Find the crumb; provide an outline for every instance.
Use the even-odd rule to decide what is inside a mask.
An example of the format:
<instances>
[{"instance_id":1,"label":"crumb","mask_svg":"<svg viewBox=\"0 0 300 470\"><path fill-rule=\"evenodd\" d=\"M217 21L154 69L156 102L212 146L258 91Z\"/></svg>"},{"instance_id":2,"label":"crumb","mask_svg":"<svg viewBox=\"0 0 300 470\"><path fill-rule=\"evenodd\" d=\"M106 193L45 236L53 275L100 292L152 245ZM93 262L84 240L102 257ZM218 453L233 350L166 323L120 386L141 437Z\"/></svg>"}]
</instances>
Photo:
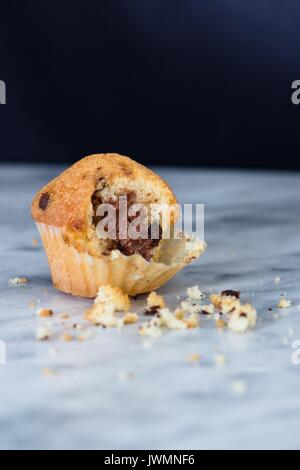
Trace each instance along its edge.
<instances>
[{"instance_id":1,"label":"crumb","mask_svg":"<svg viewBox=\"0 0 300 470\"><path fill-rule=\"evenodd\" d=\"M138 314L129 312L124 315L123 322L125 324L132 324L137 323L138 319Z\"/></svg>"},{"instance_id":2,"label":"crumb","mask_svg":"<svg viewBox=\"0 0 300 470\"><path fill-rule=\"evenodd\" d=\"M215 324L216 328L221 329L225 327L226 325L225 321L221 319L219 319L215 321Z\"/></svg>"},{"instance_id":3,"label":"crumb","mask_svg":"<svg viewBox=\"0 0 300 470\"><path fill-rule=\"evenodd\" d=\"M270 307L269 306L268 311L272 311L272 308Z\"/></svg>"},{"instance_id":4,"label":"crumb","mask_svg":"<svg viewBox=\"0 0 300 470\"><path fill-rule=\"evenodd\" d=\"M178 308L176 308L174 314L177 319L182 320L185 318L185 313L182 309Z\"/></svg>"},{"instance_id":5,"label":"crumb","mask_svg":"<svg viewBox=\"0 0 300 470\"><path fill-rule=\"evenodd\" d=\"M201 305L201 313L209 315L214 313L214 306L211 302L210 304L207 304Z\"/></svg>"},{"instance_id":6,"label":"crumb","mask_svg":"<svg viewBox=\"0 0 300 470\"><path fill-rule=\"evenodd\" d=\"M237 395L244 395L247 390L247 384L245 381L241 380L236 380L231 383L231 385L232 391Z\"/></svg>"},{"instance_id":7,"label":"crumb","mask_svg":"<svg viewBox=\"0 0 300 470\"><path fill-rule=\"evenodd\" d=\"M193 353L195 354L191 354L188 358L188 361L192 363L199 363L201 358L201 356L197 353Z\"/></svg>"},{"instance_id":8,"label":"crumb","mask_svg":"<svg viewBox=\"0 0 300 470\"><path fill-rule=\"evenodd\" d=\"M35 308L37 304L38 303L34 300L32 300L31 302L30 300L29 307L30 308Z\"/></svg>"},{"instance_id":9,"label":"crumb","mask_svg":"<svg viewBox=\"0 0 300 470\"><path fill-rule=\"evenodd\" d=\"M112 285L108 284L100 287L97 296L95 300L95 304L102 304L111 305L114 309L114 311L128 311L130 307L130 300L128 295L123 292L121 288L110 286Z\"/></svg>"},{"instance_id":10,"label":"crumb","mask_svg":"<svg viewBox=\"0 0 300 470\"><path fill-rule=\"evenodd\" d=\"M273 282L277 284L281 282L281 278L279 276L275 276L277 277L274 277Z\"/></svg>"},{"instance_id":11,"label":"crumb","mask_svg":"<svg viewBox=\"0 0 300 470\"><path fill-rule=\"evenodd\" d=\"M228 290L224 290L221 292L221 296L225 296L234 297L238 299L240 298L240 291L236 290L232 290L230 289Z\"/></svg>"},{"instance_id":12,"label":"crumb","mask_svg":"<svg viewBox=\"0 0 300 470\"><path fill-rule=\"evenodd\" d=\"M73 327L77 330L82 330L83 328L82 324L78 324L80 323L73 325Z\"/></svg>"},{"instance_id":13,"label":"crumb","mask_svg":"<svg viewBox=\"0 0 300 470\"><path fill-rule=\"evenodd\" d=\"M24 277L17 277L9 279L9 285L14 286L20 285L24 285L28 284L28 279Z\"/></svg>"},{"instance_id":14,"label":"crumb","mask_svg":"<svg viewBox=\"0 0 300 470\"><path fill-rule=\"evenodd\" d=\"M257 315L256 309L249 303L244 304L234 295L228 295L214 294L210 296L210 299L216 308L220 309L222 313L226 315L228 319L228 328L237 333L243 333L248 329L254 327L256 323Z\"/></svg>"},{"instance_id":15,"label":"crumb","mask_svg":"<svg viewBox=\"0 0 300 470\"><path fill-rule=\"evenodd\" d=\"M184 300L186 301L182 301L180 305L181 309L185 312L192 313L200 313L201 309L201 306L195 303L192 303L188 300Z\"/></svg>"},{"instance_id":16,"label":"crumb","mask_svg":"<svg viewBox=\"0 0 300 470\"><path fill-rule=\"evenodd\" d=\"M60 316L60 318L65 319L69 319L70 318L69 314L65 313L61 313Z\"/></svg>"},{"instance_id":17,"label":"crumb","mask_svg":"<svg viewBox=\"0 0 300 470\"><path fill-rule=\"evenodd\" d=\"M283 297L281 297L277 305L278 308L283 308L283 309L287 308L291 306L292 301Z\"/></svg>"},{"instance_id":18,"label":"crumb","mask_svg":"<svg viewBox=\"0 0 300 470\"><path fill-rule=\"evenodd\" d=\"M121 381L125 381L132 380L134 377L133 373L127 371L123 371L118 374L119 378Z\"/></svg>"},{"instance_id":19,"label":"crumb","mask_svg":"<svg viewBox=\"0 0 300 470\"><path fill-rule=\"evenodd\" d=\"M32 241L32 245L33 247L37 247L39 245L39 241L35 238L33 238Z\"/></svg>"},{"instance_id":20,"label":"crumb","mask_svg":"<svg viewBox=\"0 0 300 470\"><path fill-rule=\"evenodd\" d=\"M146 308L144 311L144 315L148 316L152 316L158 313L159 312L159 308L158 306L154 306L150 308Z\"/></svg>"},{"instance_id":21,"label":"crumb","mask_svg":"<svg viewBox=\"0 0 300 470\"><path fill-rule=\"evenodd\" d=\"M233 332L238 333L243 333L248 329L249 325L247 317L243 316L236 315L232 315L229 320L228 324L228 328L232 330Z\"/></svg>"},{"instance_id":22,"label":"crumb","mask_svg":"<svg viewBox=\"0 0 300 470\"><path fill-rule=\"evenodd\" d=\"M198 315L194 314L190 314L186 320L187 328L198 328L199 326L199 319Z\"/></svg>"},{"instance_id":23,"label":"crumb","mask_svg":"<svg viewBox=\"0 0 300 470\"><path fill-rule=\"evenodd\" d=\"M63 341L67 342L72 341L73 338L72 335L71 335L67 333L63 333L63 334L60 338L61 341Z\"/></svg>"},{"instance_id":24,"label":"crumb","mask_svg":"<svg viewBox=\"0 0 300 470\"><path fill-rule=\"evenodd\" d=\"M41 308L36 311L36 314L41 317L45 317L44 318L53 316L53 310L46 308Z\"/></svg>"},{"instance_id":25,"label":"crumb","mask_svg":"<svg viewBox=\"0 0 300 470\"><path fill-rule=\"evenodd\" d=\"M200 290L198 286L199 285L195 285L195 286L187 288L187 295L190 300L200 300L204 298L205 296Z\"/></svg>"},{"instance_id":26,"label":"crumb","mask_svg":"<svg viewBox=\"0 0 300 470\"><path fill-rule=\"evenodd\" d=\"M42 369L42 372L45 377L52 377L58 375L58 372L53 369L51 369L47 367L46 367Z\"/></svg>"},{"instance_id":27,"label":"crumb","mask_svg":"<svg viewBox=\"0 0 300 470\"><path fill-rule=\"evenodd\" d=\"M99 290L93 306L85 312L84 318L92 322L92 323L101 325L107 327L121 327L123 324L123 320L115 316L114 313L118 311L123 311L127 312L130 307L130 300L128 295L124 294L120 288L109 285L104 285L106 286L101 286Z\"/></svg>"},{"instance_id":28,"label":"crumb","mask_svg":"<svg viewBox=\"0 0 300 470\"><path fill-rule=\"evenodd\" d=\"M158 295L155 291L153 291L148 295L147 300L147 308L150 309L157 307L156 308L158 309L165 308L165 303L164 299L162 295Z\"/></svg>"},{"instance_id":29,"label":"crumb","mask_svg":"<svg viewBox=\"0 0 300 470\"><path fill-rule=\"evenodd\" d=\"M37 330L36 339L40 341L48 340L50 338L51 334L50 330L47 327L43 326L39 326Z\"/></svg>"},{"instance_id":30,"label":"crumb","mask_svg":"<svg viewBox=\"0 0 300 470\"><path fill-rule=\"evenodd\" d=\"M83 334L81 335L80 335L76 338L80 341L86 341L88 338L88 336Z\"/></svg>"},{"instance_id":31,"label":"crumb","mask_svg":"<svg viewBox=\"0 0 300 470\"><path fill-rule=\"evenodd\" d=\"M222 354L218 354L214 356L214 361L216 365L221 366L225 365L227 361L225 356Z\"/></svg>"}]
</instances>

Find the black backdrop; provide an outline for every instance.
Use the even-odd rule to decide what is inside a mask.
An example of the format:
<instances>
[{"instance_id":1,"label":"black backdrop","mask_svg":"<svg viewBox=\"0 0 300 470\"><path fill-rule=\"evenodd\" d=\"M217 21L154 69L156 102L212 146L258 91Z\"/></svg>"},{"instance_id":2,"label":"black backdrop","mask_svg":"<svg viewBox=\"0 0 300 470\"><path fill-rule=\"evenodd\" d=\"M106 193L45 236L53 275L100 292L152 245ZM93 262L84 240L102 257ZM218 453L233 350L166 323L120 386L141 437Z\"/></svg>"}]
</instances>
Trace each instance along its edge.
<instances>
[{"instance_id":1,"label":"black backdrop","mask_svg":"<svg viewBox=\"0 0 300 470\"><path fill-rule=\"evenodd\" d=\"M146 163L186 165L299 168L300 107L291 103L291 82L300 78L300 0L88 0L84 2L56 0L25 1L0 2L0 79L7 83L7 104L0 107L0 159L6 161L73 161L88 153L114 151L130 155Z\"/></svg>"}]
</instances>

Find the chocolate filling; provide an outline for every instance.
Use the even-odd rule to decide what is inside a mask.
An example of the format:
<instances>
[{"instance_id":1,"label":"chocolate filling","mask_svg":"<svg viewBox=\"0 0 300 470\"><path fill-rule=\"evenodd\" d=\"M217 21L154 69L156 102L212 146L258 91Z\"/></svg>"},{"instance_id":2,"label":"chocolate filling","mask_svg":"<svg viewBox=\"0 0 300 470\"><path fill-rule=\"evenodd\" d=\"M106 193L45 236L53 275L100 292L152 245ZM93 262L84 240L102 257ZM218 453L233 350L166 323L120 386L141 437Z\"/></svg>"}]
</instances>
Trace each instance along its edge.
<instances>
[{"instance_id":1,"label":"chocolate filling","mask_svg":"<svg viewBox=\"0 0 300 470\"><path fill-rule=\"evenodd\" d=\"M131 239L131 238L124 239L119 237L119 197L117 201L111 200L107 201L107 203L112 204L116 209L116 240L111 240L110 249L119 249L120 252L128 256L135 254L139 254L148 261L150 261L152 257L154 248L157 247L162 237L162 230L159 224L155 223L148 225L147 232L148 230L148 238L144 239L144 238ZM127 192L125 191L118 197L127 196L127 211L134 204L136 203L136 195L133 191ZM92 202L95 215L98 207L103 202L99 193L94 193L92 197ZM96 226L102 218L98 216L94 215L93 220L93 224ZM129 223L133 221L135 217L133 216L128 216L127 218ZM151 233L158 234L158 238L151 239ZM135 216L138 217L139 213Z\"/></svg>"},{"instance_id":2,"label":"chocolate filling","mask_svg":"<svg viewBox=\"0 0 300 470\"><path fill-rule=\"evenodd\" d=\"M41 210L45 211L48 205L50 198L50 194L46 192L47 193L42 193L39 200L39 207Z\"/></svg>"}]
</instances>

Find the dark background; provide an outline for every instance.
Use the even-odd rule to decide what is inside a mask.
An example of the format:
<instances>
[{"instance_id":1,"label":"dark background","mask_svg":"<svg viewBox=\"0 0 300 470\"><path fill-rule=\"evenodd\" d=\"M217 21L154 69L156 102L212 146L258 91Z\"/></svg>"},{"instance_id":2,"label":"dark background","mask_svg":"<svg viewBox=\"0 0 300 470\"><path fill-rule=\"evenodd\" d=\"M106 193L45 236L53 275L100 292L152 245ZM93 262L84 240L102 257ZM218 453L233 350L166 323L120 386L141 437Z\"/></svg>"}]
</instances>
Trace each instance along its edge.
<instances>
[{"instance_id":1,"label":"dark background","mask_svg":"<svg viewBox=\"0 0 300 470\"><path fill-rule=\"evenodd\" d=\"M300 107L291 103L291 82L300 78L300 0L122 0L44 1L0 2L0 79L7 83L7 104L0 107L0 160L7 161L70 162L90 153L114 151L132 156L142 162L156 164L253 167L299 168Z\"/></svg>"}]
</instances>

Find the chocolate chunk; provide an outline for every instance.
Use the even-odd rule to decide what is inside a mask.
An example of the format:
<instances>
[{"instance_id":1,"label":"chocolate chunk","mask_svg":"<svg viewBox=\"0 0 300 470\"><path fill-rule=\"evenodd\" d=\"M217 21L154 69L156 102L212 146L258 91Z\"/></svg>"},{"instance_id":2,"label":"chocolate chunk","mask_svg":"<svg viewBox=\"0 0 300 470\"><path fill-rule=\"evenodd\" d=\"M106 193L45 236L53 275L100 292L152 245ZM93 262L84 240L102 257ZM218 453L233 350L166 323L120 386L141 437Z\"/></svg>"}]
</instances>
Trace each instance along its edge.
<instances>
[{"instance_id":1,"label":"chocolate chunk","mask_svg":"<svg viewBox=\"0 0 300 470\"><path fill-rule=\"evenodd\" d=\"M159 312L159 306L151 306L153 307L144 310L144 314L150 316L152 316Z\"/></svg>"},{"instance_id":2,"label":"chocolate chunk","mask_svg":"<svg viewBox=\"0 0 300 470\"><path fill-rule=\"evenodd\" d=\"M237 298L238 300L240 297L240 291L230 290L225 290L221 292L221 295L226 296L232 296Z\"/></svg>"},{"instance_id":3,"label":"chocolate chunk","mask_svg":"<svg viewBox=\"0 0 300 470\"><path fill-rule=\"evenodd\" d=\"M50 198L50 194L46 192L47 193L42 193L40 198L39 201L39 208L44 211L45 211L48 205Z\"/></svg>"}]
</instances>

